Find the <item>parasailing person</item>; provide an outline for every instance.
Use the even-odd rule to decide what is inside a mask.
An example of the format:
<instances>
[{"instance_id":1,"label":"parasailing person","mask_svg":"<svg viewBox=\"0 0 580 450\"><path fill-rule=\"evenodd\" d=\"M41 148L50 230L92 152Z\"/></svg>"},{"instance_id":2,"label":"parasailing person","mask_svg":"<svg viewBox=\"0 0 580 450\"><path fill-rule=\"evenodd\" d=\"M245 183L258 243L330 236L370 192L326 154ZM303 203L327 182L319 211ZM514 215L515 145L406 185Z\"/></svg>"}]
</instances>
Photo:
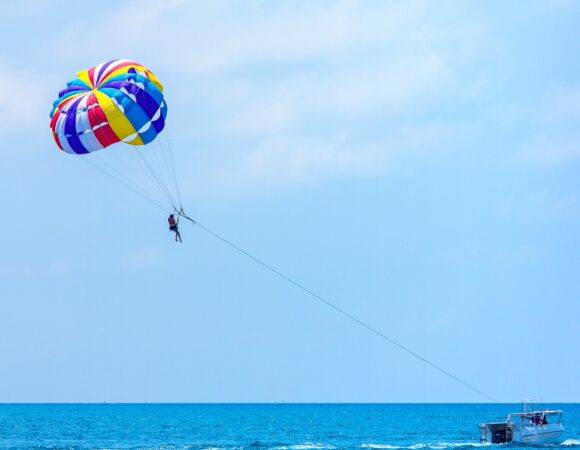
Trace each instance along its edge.
<instances>
[{"instance_id":1,"label":"parasailing person","mask_svg":"<svg viewBox=\"0 0 580 450\"><path fill-rule=\"evenodd\" d=\"M175 232L175 239L176 243L177 241L182 242L180 233L178 227L179 218L176 220L173 214L170 214L169 219L168 217L169 230Z\"/></svg>"}]
</instances>

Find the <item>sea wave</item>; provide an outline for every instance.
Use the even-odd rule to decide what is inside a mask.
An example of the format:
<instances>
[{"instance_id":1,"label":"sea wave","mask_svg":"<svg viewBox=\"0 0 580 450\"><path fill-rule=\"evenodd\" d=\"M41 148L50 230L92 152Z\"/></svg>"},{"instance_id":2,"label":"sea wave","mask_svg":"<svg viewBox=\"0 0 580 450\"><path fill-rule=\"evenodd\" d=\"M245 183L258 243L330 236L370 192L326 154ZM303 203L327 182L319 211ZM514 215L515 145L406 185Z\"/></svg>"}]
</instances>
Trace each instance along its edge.
<instances>
[{"instance_id":1,"label":"sea wave","mask_svg":"<svg viewBox=\"0 0 580 450\"><path fill-rule=\"evenodd\" d=\"M428 449L437 450L450 449L459 450L490 446L490 443L475 443L465 442L461 443L451 442L438 442L436 443L421 443L405 446L400 446L388 444L382 444L366 443L361 445L361 448L390 449L391 450L403 449L413 450Z\"/></svg>"},{"instance_id":2,"label":"sea wave","mask_svg":"<svg viewBox=\"0 0 580 450\"><path fill-rule=\"evenodd\" d=\"M328 444L312 443L300 443L298 444L292 444L272 447L272 449L279 450L295 450L324 449L336 449L337 447Z\"/></svg>"},{"instance_id":3,"label":"sea wave","mask_svg":"<svg viewBox=\"0 0 580 450\"><path fill-rule=\"evenodd\" d=\"M360 448L378 449L397 450L421 450L425 449L432 450L443 450L447 449L460 450L467 450L482 447L492 446L494 444L488 443L465 442L461 443L453 442L439 442L437 443L419 443L411 445L398 445L375 443L366 443L361 445ZM565 447L566 450L580 448L580 439L568 439L559 444L550 444L542 447L548 447L552 448ZM515 444L508 444L508 447L517 448L523 445L513 443ZM543 446L535 447L536 448L540 448Z\"/></svg>"},{"instance_id":4,"label":"sea wave","mask_svg":"<svg viewBox=\"0 0 580 450\"><path fill-rule=\"evenodd\" d=\"M362 444L361 447L362 448L384 449L400 449L404 447L402 447L388 444Z\"/></svg>"},{"instance_id":5,"label":"sea wave","mask_svg":"<svg viewBox=\"0 0 580 450\"><path fill-rule=\"evenodd\" d=\"M419 443L411 445L403 446L389 444L373 443L366 443L361 445L360 448L378 449L397 450L443 450L447 449L460 450L467 450L482 447L492 446L494 444L488 443L465 442L461 443L453 442L438 442L436 443ZM568 439L559 444L552 444L544 446L552 448L565 447L566 450L580 448L580 440L576 439ZM513 448L521 447L522 446L518 444L507 445Z\"/></svg>"},{"instance_id":6,"label":"sea wave","mask_svg":"<svg viewBox=\"0 0 580 450\"><path fill-rule=\"evenodd\" d=\"M383 449L401 449L405 447L403 447L394 445L386 444L363 444L362 443L361 448Z\"/></svg>"},{"instance_id":7,"label":"sea wave","mask_svg":"<svg viewBox=\"0 0 580 450\"><path fill-rule=\"evenodd\" d=\"M563 448L563 450L580 449L580 440L576 439L568 439L558 444L554 443L541 445L537 445L532 447L526 444L516 443L507 444L516 448L533 448L537 449L546 448L552 449Z\"/></svg>"}]
</instances>

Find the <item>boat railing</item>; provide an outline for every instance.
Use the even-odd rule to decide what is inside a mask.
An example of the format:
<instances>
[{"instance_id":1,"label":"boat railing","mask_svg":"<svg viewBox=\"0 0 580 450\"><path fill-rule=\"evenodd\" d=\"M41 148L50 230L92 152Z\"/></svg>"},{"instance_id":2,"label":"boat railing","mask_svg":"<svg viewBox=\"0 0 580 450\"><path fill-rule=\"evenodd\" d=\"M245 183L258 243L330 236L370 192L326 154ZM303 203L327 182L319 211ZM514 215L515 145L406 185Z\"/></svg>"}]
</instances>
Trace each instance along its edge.
<instances>
[{"instance_id":1,"label":"boat railing","mask_svg":"<svg viewBox=\"0 0 580 450\"><path fill-rule=\"evenodd\" d=\"M509 422L516 422L512 418L512 416L519 418L522 424L528 426L543 426L549 423L554 423L553 417L557 416L555 423L560 423L563 412L562 410L546 410L542 411L535 411L519 413L512 413L508 415L507 420ZM553 418L548 422L548 417Z\"/></svg>"}]
</instances>

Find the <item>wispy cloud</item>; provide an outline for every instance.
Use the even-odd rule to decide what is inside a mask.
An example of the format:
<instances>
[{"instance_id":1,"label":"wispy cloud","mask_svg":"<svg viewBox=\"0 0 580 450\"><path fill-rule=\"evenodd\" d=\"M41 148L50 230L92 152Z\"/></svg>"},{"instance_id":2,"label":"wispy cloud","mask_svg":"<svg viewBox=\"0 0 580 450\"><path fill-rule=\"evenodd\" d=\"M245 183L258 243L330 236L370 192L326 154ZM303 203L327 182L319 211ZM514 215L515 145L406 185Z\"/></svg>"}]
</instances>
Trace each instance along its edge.
<instances>
[{"instance_id":1,"label":"wispy cloud","mask_svg":"<svg viewBox=\"0 0 580 450\"><path fill-rule=\"evenodd\" d=\"M99 26L95 28L93 18L81 18L63 25L55 49L56 59L75 59L81 67L112 57L143 58L165 82L170 108L170 122L173 132L181 137L180 145L195 139L213 143L237 141L236 147L220 152L220 159L205 155L185 170L189 173L199 171L210 190L243 191L304 184L339 176L362 176L379 173L401 148L417 148L416 142L422 139L421 148L428 148L433 142L416 135L429 129L427 116L432 109L462 93L480 89L457 79L460 69L470 62L474 48L480 50L486 41L477 22L449 27L449 19L431 2L373 3L351 0L322 3L303 1L289 3L253 2L189 2L178 0L163 3L141 0L100 12ZM127 17L131 17L131 29L143 32L127 32ZM438 126L453 128L453 124L438 120ZM90 57L97 60L87 63L87 49L91 49ZM112 47L119 54L110 56Z\"/></svg>"},{"instance_id":2,"label":"wispy cloud","mask_svg":"<svg viewBox=\"0 0 580 450\"><path fill-rule=\"evenodd\" d=\"M339 176L349 177L373 176L389 170L390 161L401 154L426 151L432 148L437 148L461 137L464 132L461 127L440 123L427 123L419 125L409 125L390 130L384 135L361 141L347 132L323 135L319 134L299 136L292 134L264 138L255 145L235 153L216 152L202 164L203 169L199 169L194 177L184 183L184 188L188 193L207 194L240 194L259 191L268 192L273 188L287 188L305 185Z\"/></svg>"},{"instance_id":3,"label":"wispy cloud","mask_svg":"<svg viewBox=\"0 0 580 450\"><path fill-rule=\"evenodd\" d=\"M51 103L49 100L50 96L42 79L23 70L18 70L11 68L6 64L0 64L0 133L15 132L20 132L24 129L30 128L32 124L39 124L40 117L44 118L47 124Z\"/></svg>"},{"instance_id":4,"label":"wispy cloud","mask_svg":"<svg viewBox=\"0 0 580 450\"><path fill-rule=\"evenodd\" d=\"M519 160L545 165L556 165L580 158L580 131L578 127L580 120L580 86L559 86L551 91L546 97L529 109L532 113L528 113L524 116L534 124L534 132L525 138L517 150L516 155Z\"/></svg>"},{"instance_id":5,"label":"wispy cloud","mask_svg":"<svg viewBox=\"0 0 580 450\"><path fill-rule=\"evenodd\" d=\"M146 249L127 256L121 266L123 269L136 270L151 268L158 266L161 261L161 256L157 250L153 249Z\"/></svg>"},{"instance_id":6,"label":"wispy cloud","mask_svg":"<svg viewBox=\"0 0 580 450\"><path fill-rule=\"evenodd\" d=\"M448 74L443 62L436 54L426 54L413 58L402 58L391 61L367 61L351 66L313 70L264 81L234 82L233 86L225 86L215 94L216 98L206 101L212 103L215 117L210 129L215 133L244 135L283 132L294 129L311 127L314 121L321 123L349 121L348 128L355 128L360 120L379 113L386 121L389 117L413 110L423 108L437 98L448 80Z\"/></svg>"},{"instance_id":7,"label":"wispy cloud","mask_svg":"<svg viewBox=\"0 0 580 450\"><path fill-rule=\"evenodd\" d=\"M573 160L580 159L580 133L562 136L556 131L546 131L537 134L523 143L517 154L518 159L533 163L545 165L555 165L567 162Z\"/></svg>"},{"instance_id":8,"label":"wispy cloud","mask_svg":"<svg viewBox=\"0 0 580 450\"><path fill-rule=\"evenodd\" d=\"M48 264L48 267L51 271L64 273L73 270L73 269L78 266L74 264L71 260L61 259L55 259Z\"/></svg>"},{"instance_id":9,"label":"wispy cloud","mask_svg":"<svg viewBox=\"0 0 580 450\"><path fill-rule=\"evenodd\" d=\"M137 59L146 55L157 54L163 62L170 62L162 55L173 54L173 49L183 44L169 39L173 26L165 20L184 4L186 0L168 0L163 2L146 1L142 2L133 1L122 4L116 3L108 8L101 8L92 15L83 16L79 15L72 20L63 23L57 39L53 48L53 56L57 61L61 61L67 64L78 64L80 69L109 59L120 58ZM143 63L152 63L146 57ZM113 50L117 54L110 54Z\"/></svg>"},{"instance_id":10,"label":"wispy cloud","mask_svg":"<svg viewBox=\"0 0 580 450\"><path fill-rule=\"evenodd\" d=\"M371 149L355 149L348 147L343 137L330 136L326 137L301 137L291 136L265 139L254 148L240 155L235 160L231 160L227 166L218 168L214 173L210 175L213 179L212 185L232 190L247 189L253 190L257 187L276 187L297 184L323 178L342 173L355 174L363 174L374 170L379 162L385 159L389 153Z\"/></svg>"},{"instance_id":11,"label":"wispy cloud","mask_svg":"<svg viewBox=\"0 0 580 450\"><path fill-rule=\"evenodd\" d=\"M559 86L552 90L544 101L539 112L540 118L547 122L553 123L572 122L577 124L580 117L580 86Z\"/></svg>"},{"instance_id":12,"label":"wispy cloud","mask_svg":"<svg viewBox=\"0 0 580 450\"><path fill-rule=\"evenodd\" d=\"M580 204L577 194L558 194L547 191L537 191L535 192L511 196L498 205L498 212L509 221L517 220L526 222L535 221L558 221L565 217L572 215L578 216L580 212Z\"/></svg>"}]
</instances>

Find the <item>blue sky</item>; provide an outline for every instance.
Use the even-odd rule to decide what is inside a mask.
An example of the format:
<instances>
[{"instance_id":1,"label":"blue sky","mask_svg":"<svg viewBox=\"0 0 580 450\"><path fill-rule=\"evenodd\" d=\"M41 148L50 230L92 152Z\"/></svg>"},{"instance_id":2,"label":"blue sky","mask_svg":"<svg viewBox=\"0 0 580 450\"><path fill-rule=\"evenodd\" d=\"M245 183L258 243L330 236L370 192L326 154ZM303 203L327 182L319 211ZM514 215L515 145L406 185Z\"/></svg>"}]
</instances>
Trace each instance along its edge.
<instances>
[{"instance_id":1,"label":"blue sky","mask_svg":"<svg viewBox=\"0 0 580 450\"><path fill-rule=\"evenodd\" d=\"M520 2L337 1L303 2L143 1L101 2L98 8L83 8L70 1L25 1L3 6L0 16L0 188L3 202L0 238L0 401L337 402L480 401L484 399L364 330L194 227L183 225L184 245L176 245L167 231L165 214L75 158L57 151L48 129L48 113L59 90L79 70L113 58L129 58L144 63L163 81L169 109L167 129L188 214L364 321L499 400L580 401L579 315L580 221L580 3L576 1Z\"/></svg>"}]
</instances>

